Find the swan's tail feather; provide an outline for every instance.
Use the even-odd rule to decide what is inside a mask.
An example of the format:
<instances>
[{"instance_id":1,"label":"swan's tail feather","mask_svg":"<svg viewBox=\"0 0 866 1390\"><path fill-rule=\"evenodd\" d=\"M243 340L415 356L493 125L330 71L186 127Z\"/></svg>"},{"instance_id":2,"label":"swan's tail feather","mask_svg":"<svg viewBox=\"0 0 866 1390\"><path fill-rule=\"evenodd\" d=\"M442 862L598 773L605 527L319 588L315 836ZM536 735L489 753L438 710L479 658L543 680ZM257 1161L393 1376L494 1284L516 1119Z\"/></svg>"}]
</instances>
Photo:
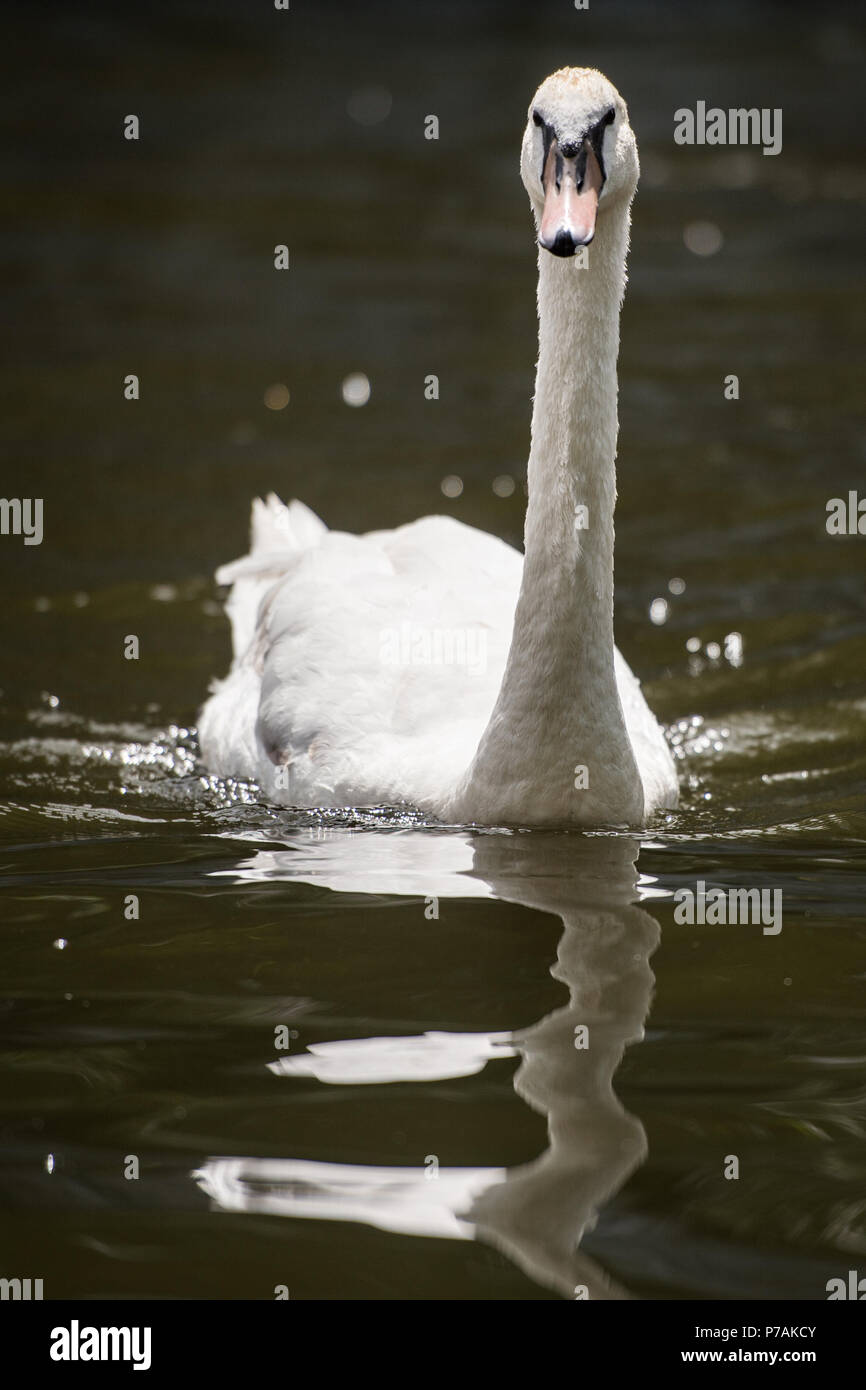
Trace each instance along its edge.
<instances>
[{"instance_id":1,"label":"swan's tail feather","mask_svg":"<svg viewBox=\"0 0 866 1390\"><path fill-rule=\"evenodd\" d=\"M250 530L250 550L248 555L219 567L215 574L217 583L223 585L235 583L237 579L250 577L258 573L279 571L286 566L286 561L315 546L326 533L328 528L314 512L295 498L286 507L273 492L265 500L255 498L252 504Z\"/></svg>"},{"instance_id":2,"label":"swan's tail feather","mask_svg":"<svg viewBox=\"0 0 866 1390\"><path fill-rule=\"evenodd\" d=\"M295 498L286 507L273 492L264 500L255 498L252 505L250 555L262 552L284 550L301 551L311 548L327 532L327 527L311 509Z\"/></svg>"},{"instance_id":3,"label":"swan's tail feather","mask_svg":"<svg viewBox=\"0 0 866 1390\"><path fill-rule=\"evenodd\" d=\"M233 586L224 606L232 628L234 667L243 662L255 638L257 616L261 600L270 587L288 572L303 553L315 547L329 530L314 512L299 500L292 500L287 506L272 492L266 499L256 498L252 504L249 554L219 567L215 575L218 584Z\"/></svg>"}]
</instances>

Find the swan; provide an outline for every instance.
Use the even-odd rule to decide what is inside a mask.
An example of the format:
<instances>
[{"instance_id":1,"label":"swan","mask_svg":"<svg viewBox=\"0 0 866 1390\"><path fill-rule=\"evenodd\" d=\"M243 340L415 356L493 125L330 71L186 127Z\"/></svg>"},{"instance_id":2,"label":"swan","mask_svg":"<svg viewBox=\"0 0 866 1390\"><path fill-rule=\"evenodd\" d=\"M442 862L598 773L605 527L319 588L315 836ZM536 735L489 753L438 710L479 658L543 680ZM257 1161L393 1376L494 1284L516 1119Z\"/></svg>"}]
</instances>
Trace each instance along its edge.
<instances>
[{"instance_id":1,"label":"swan","mask_svg":"<svg viewBox=\"0 0 866 1390\"><path fill-rule=\"evenodd\" d=\"M299 500L285 506L275 495L253 501L250 553L216 571L217 583L232 586L225 607L232 627L233 661L228 677L213 684L198 725L203 762L214 775L256 779L266 802L296 807L412 805L426 815L452 824L638 826L656 811L677 803L677 779L671 752L631 670L613 643L613 568L618 344L632 201L640 169L625 102L610 82L595 69L563 68L542 82L529 108L519 165L537 230L539 347L531 432L524 556L499 539L446 516L430 516L392 530L355 535L332 531Z\"/></svg>"}]
</instances>

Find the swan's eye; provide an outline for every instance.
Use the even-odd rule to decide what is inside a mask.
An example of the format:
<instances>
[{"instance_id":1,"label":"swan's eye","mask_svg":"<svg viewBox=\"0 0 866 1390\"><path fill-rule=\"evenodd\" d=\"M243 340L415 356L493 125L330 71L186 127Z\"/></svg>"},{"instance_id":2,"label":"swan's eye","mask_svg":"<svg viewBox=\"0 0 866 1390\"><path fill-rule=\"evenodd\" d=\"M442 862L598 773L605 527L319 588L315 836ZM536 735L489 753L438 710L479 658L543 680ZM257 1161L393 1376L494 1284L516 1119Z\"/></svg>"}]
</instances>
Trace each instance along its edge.
<instances>
[{"instance_id":1,"label":"swan's eye","mask_svg":"<svg viewBox=\"0 0 866 1390\"><path fill-rule=\"evenodd\" d=\"M616 111L615 113L615 108L610 108L606 114L604 118L604 123L608 125L612 124L615 119Z\"/></svg>"},{"instance_id":2,"label":"swan's eye","mask_svg":"<svg viewBox=\"0 0 866 1390\"><path fill-rule=\"evenodd\" d=\"M539 127L543 127L544 123L543 119L537 110L533 110L533 120L535 125Z\"/></svg>"}]
</instances>

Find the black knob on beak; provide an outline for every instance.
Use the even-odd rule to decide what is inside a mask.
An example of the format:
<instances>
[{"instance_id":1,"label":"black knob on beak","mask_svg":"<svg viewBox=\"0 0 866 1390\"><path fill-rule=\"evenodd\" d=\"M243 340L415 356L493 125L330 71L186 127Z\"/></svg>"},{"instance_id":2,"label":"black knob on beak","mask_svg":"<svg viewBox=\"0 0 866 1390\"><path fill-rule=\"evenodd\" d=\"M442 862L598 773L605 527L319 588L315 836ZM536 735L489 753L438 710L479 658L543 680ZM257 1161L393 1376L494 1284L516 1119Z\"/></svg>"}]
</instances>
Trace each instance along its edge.
<instances>
[{"instance_id":1,"label":"black knob on beak","mask_svg":"<svg viewBox=\"0 0 866 1390\"><path fill-rule=\"evenodd\" d=\"M583 243L579 242L568 228L560 228L551 244L541 241L542 246L556 256L565 258L573 256L578 245Z\"/></svg>"}]
</instances>

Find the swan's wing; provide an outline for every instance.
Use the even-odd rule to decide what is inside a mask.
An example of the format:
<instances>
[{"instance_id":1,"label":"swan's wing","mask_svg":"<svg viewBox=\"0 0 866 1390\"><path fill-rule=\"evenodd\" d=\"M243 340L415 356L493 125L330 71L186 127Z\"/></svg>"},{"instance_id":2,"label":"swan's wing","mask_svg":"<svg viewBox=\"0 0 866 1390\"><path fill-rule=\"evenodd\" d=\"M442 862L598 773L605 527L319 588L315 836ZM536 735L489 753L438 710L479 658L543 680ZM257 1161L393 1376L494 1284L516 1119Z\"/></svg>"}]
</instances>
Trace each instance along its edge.
<instances>
[{"instance_id":1,"label":"swan's wing","mask_svg":"<svg viewBox=\"0 0 866 1390\"><path fill-rule=\"evenodd\" d=\"M236 637L233 673L216 691L203 713L199 731L206 760L216 770L273 780L275 766L289 768L290 792L284 799L301 805L400 798L427 801L466 768L495 701L506 659L522 564L521 556L502 541L447 517L429 517L392 531L357 536L306 527L306 546L274 551L272 531L263 525L260 547L247 558L221 570L219 577L234 584L229 608Z\"/></svg>"},{"instance_id":2,"label":"swan's wing","mask_svg":"<svg viewBox=\"0 0 866 1390\"><path fill-rule=\"evenodd\" d=\"M674 761L663 730L647 704L639 682L618 649L614 649L615 669L618 689L626 725L643 784L646 814L649 815L661 808L676 807L678 799L678 781Z\"/></svg>"},{"instance_id":3,"label":"swan's wing","mask_svg":"<svg viewBox=\"0 0 866 1390\"><path fill-rule=\"evenodd\" d=\"M271 762L290 767L295 794L303 799L429 801L467 766L495 700L504 667L520 570L520 556L502 543L449 518L432 517L391 532L359 537L330 532L268 595L260 612L262 674L257 733Z\"/></svg>"}]
</instances>

